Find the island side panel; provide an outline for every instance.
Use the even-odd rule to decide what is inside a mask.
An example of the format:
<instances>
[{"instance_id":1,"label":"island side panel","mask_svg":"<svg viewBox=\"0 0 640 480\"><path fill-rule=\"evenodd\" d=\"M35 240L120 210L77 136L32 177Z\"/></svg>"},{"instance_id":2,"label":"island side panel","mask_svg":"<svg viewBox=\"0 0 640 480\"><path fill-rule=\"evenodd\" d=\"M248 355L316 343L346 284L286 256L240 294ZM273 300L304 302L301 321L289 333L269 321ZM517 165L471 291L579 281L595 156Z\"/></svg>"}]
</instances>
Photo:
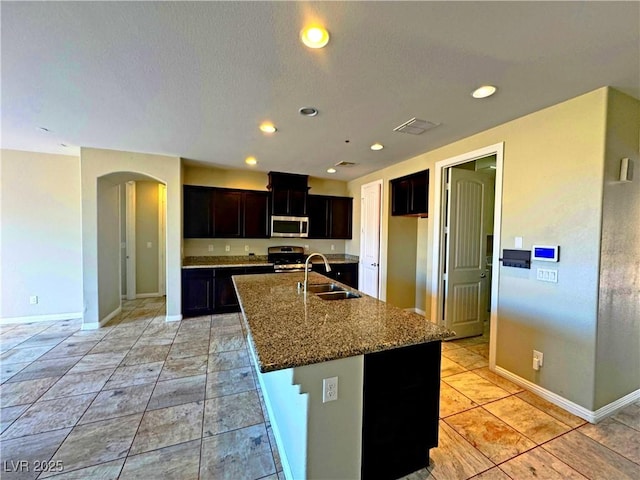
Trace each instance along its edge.
<instances>
[{"instance_id":1,"label":"island side panel","mask_svg":"<svg viewBox=\"0 0 640 480\"><path fill-rule=\"evenodd\" d=\"M364 356L360 355L294 368L294 381L300 385L302 391L308 393L307 474L307 479L332 479L339 480L360 478L361 464ZM323 403L323 378L338 377L338 400Z\"/></svg>"},{"instance_id":2,"label":"island side panel","mask_svg":"<svg viewBox=\"0 0 640 480\"><path fill-rule=\"evenodd\" d=\"M287 479L356 479L360 478L362 434L362 386L364 357L360 355L348 358L266 373L257 372L283 466L283 471ZM338 376L338 400L323 404L322 379Z\"/></svg>"}]
</instances>

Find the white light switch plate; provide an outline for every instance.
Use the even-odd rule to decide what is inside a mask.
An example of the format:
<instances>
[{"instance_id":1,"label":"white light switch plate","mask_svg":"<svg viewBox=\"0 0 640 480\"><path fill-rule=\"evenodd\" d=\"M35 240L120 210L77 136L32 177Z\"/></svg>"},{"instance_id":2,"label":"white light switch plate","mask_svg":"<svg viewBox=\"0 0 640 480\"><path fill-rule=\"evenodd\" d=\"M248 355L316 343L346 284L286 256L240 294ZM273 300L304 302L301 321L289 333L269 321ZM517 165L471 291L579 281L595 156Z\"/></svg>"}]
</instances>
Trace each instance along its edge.
<instances>
[{"instance_id":1,"label":"white light switch plate","mask_svg":"<svg viewBox=\"0 0 640 480\"><path fill-rule=\"evenodd\" d=\"M536 279L540 281L555 283L559 282L558 281L558 271L555 269L548 269L538 268L537 270Z\"/></svg>"},{"instance_id":2,"label":"white light switch plate","mask_svg":"<svg viewBox=\"0 0 640 480\"><path fill-rule=\"evenodd\" d=\"M514 248L519 249L521 249L523 246L523 237L515 237L514 246Z\"/></svg>"}]
</instances>

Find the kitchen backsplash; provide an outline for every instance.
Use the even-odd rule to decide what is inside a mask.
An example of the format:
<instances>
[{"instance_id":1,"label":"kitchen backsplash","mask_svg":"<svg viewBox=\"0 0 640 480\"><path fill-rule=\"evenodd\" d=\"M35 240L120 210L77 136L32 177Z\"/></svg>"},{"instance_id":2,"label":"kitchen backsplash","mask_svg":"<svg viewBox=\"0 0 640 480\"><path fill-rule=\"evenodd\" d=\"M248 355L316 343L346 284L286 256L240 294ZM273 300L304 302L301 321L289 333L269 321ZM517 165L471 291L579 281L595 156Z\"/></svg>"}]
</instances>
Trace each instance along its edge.
<instances>
[{"instance_id":1,"label":"kitchen backsplash","mask_svg":"<svg viewBox=\"0 0 640 480\"><path fill-rule=\"evenodd\" d=\"M241 256L253 253L256 255L267 255L267 249L271 246L278 246L289 245L305 247L306 253L318 252L326 254L345 254L345 240L329 240L273 238L269 239L252 239L248 238L240 239L229 239L211 238L209 239L184 239L182 257L195 256ZM227 252L227 246L230 248Z\"/></svg>"}]
</instances>

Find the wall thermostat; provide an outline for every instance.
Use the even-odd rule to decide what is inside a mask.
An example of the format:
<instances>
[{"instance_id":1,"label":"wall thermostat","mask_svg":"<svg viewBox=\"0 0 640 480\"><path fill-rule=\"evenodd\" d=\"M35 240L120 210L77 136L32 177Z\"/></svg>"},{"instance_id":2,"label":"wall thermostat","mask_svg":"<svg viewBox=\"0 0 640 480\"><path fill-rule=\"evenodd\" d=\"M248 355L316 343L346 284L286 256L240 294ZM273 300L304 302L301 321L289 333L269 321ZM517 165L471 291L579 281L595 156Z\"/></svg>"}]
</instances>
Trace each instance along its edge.
<instances>
[{"instance_id":1,"label":"wall thermostat","mask_svg":"<svg viewBox=\"0 0 640 480\"><path fill-rule=\"evenodd\" d=\"M538 261L559 262L559 245L532 245L533 261Z\"/></svg>"}]
</instances>

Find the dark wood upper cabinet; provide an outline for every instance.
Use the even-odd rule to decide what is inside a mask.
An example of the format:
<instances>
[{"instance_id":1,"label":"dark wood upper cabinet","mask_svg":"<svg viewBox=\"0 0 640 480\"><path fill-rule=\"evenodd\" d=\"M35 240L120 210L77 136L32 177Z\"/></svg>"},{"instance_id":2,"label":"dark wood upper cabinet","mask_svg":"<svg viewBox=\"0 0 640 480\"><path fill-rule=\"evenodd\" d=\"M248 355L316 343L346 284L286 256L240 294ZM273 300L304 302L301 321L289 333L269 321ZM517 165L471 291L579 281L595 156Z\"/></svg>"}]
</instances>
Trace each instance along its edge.
<instances>
[{"instance_id":1,"label":"dark wood upper cabinet","mask_svg":"<svg viewBox=\"0 0 640 480\"><path fill-rule=\"evenodd\" d=\"M410 175L391 180L391 214L395 216L407 216L428 217L428 199L429 169Z\"/></svg>"},{"instance_id":2,"label":"dark wood upper cabinet","mask_svg":"<svg viewBox=\"0 0 640 480\"><path fill-rule=\"evenodd\" d=\"M244 219L243 224L244 226L243 237L248 238L268 238L270 234L269 229L269 201L270 197L269 192L257 191L243 191L243 197Z\"/></svg>"},{"instance_id":3,"label":"dark wood upper cabinet","mask_svg":"<svg viewBox=\"0 0 640 480\"><path fill-rule=\"evenodd\" d=\"M329 224L330 226L330 238L339 239L352 239L353 198L349 197L331 197L330 208L329 206L330 216Z\"/></svg>"},{"instance_id":4,"label":"dark wood upper cabinet","mask_svg":"<svg viewBox=\"0 0 640 480\"><path fill-rule=\"evenodd\" d=\"M269 172L269 183L266 187L272 192L272 209L271 213L275 215L302 216L307 216L308 179L308 175L303 175L275 172Z\"/></svg>"},{"instance_id":5,"label":"dark wood upper cabinet","mask_svg":"<svg viewBox=\"0 0 640 480\"><path fill-rule=\"evenodd\" d=\"M309 236L311 238L329 238L329 197L321 195L308 195Z\"/></svg>"},{"instance_id":6,"label":"dark wood upper cabinet","mask_svg":"<svg viewBox=\"0 0 640 480\"><path fill-rule=\"evenodd\" d=\"M320 195L308 195L309 233L309 238L352 239L352 222L353 200L351 197L340 197Z\"/></svg>"},{"instance_id":7,"label":"dark wood upper cabinet","mask_svg":"<svg viewBox=\"0 0 640 480\"><path fill-rule=\"evenodd\" d=\"M265 191L256 191L184 185L184 238L269 238L269 209L270 193Z\"/></svg>"},{"instance_id":8,"label":"dark wood upper cabinet","mask_svg":"<svg viewBox=\"0 0 640 480\"><path fill-rule=\"evenodd\" d=\"M185 185L183 189L183 234L185 238L205 238L213 236L212 192L210 187L189 186Z\"/></svg>"},{"instance_id":9,"label":"dark wood upper cabinet","mask_svg":"<svg viewBox=\"0 0 640 480\"><path fill-rule=\"evenodd\" d=\"M221 189L213 189L213 237L230 238L242 237L243 233L243 216L242 193L241 191Z\"/></svg>"}]
</instances>

